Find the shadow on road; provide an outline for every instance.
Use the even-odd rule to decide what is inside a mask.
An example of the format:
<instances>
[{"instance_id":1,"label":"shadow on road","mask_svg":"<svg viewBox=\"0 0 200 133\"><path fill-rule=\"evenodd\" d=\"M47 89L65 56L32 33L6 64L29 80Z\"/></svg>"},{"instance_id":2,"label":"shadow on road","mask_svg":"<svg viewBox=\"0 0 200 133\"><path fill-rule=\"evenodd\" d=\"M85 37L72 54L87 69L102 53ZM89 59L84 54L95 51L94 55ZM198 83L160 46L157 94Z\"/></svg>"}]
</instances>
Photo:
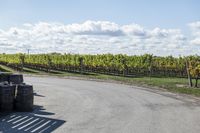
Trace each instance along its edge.
<instances>
[{"instance_id":1,"label":"shadow on road","mask_svg":"<svg viewBox=\"0 0 200 133\"><path fill-rule=\"evenodd\" d=\"M34 96L42 97L46 97L37 93L34 93Z\"/></svg>"},{"instance_id":2,"label":"shadow on road","mask_svg":"<svg viewBox=\"0 0 200 133\"><path fill-rule=\"evenodd\" d=\"M17 112L9 114L0 114L0 133L26 133L30 132L35 133L50 133L66 122L62 120L61 120L44 117L44 116L53 115L54 115L54 113L48 112L46 112L44 108L41 106L35 106L34 111L30 113L26 112Z\"/></svg>"}]
</instances>

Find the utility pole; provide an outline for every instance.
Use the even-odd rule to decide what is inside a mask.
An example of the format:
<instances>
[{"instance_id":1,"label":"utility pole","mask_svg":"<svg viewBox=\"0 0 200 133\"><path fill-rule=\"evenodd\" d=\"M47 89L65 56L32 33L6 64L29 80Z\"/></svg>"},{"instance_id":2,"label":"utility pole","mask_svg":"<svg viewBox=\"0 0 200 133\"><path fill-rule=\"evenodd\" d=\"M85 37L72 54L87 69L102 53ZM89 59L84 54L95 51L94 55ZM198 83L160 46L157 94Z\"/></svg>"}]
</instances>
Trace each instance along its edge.
<instances>
[{"instance_id":1,"label":"utility pole","mask_svg":"<svg viewBox=\"0 0 200 133\"><path fill-rule=\"evenodd\" d=\"M27 49L28 58L30 59L30 49Z\"/></svg>"},{"instance_id":2,"label":"utility pole","mask_svg":"<svg viewBox=\"0 0 200 133\"><path fill-rule=\"evenodd\" d=\"M30 49L27 49L27 53L29 56L30 50Z\"/></svg>"}]
</instances>

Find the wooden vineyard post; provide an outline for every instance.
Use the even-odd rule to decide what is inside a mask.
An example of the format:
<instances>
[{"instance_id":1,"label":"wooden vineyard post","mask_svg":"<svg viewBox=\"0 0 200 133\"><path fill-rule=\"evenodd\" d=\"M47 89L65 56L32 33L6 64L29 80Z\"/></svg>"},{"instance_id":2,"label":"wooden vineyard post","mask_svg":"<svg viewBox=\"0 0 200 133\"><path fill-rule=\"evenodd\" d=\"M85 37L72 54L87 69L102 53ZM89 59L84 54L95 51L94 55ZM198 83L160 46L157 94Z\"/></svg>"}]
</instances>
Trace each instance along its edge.
<instances>
[{"instance_id":1,"label":"wooden vineyard post","mask_svg":"<svg viewBox=\"0 0 200 133\"><path fill-rule=\"evenodd\" d=\"M195 81L195 86L197 89L198 85L198 76L196 76Z\"/></svg>"},{"instance_id":2,"label":"wooden vineyard post","mask_svg":"<svg viewBox=\"0 0 200 133\"><path fill-rule=\"evenodd\" d=\"M192 84L192 80L191 75L189 69L188 61L186 61L186 69L188 77L189 88L190 87L194 86Z\"/></svg>"},{"instance_id":3,"label":"wooden vineyard post","mask_svg":"<svg viewBox=\"0 0 200 133\"><path fill-rule=\"evenodd\" d=\"M79 59L80 70L80 74L83 74L83 58L81 56Z\"/></svg>"},{"instance_id":4,"label":"wooden vineyard post","mask_svg":"<svg viewBox=\"0 0 200 133\"><path fill-rule=\"evenodd\" d=\"M149 55L148 61L149 67L148 66L150 81L151 79L152 73L152 69L153 59L153 55Z\"/></svg>"},{"instance_id":5,"label":"wooden vineyard post","mask_svg":"<svg viewBox=\"0 0 200 133\"><path fill-rule=\"evenodd\" d=\"M151 81L152 71L152 65L150 65L148 69L149 69L149 77Z\"/></svg>"},{"instance_id":6,"label":"wooden vineyard post","mask_svg":"<svg viewBox=\"0 0 200 133\"><path fill-rule=\"evenodd\" d=\"M122 60L123 68L123 75L124 77L127 76L128 72L128 68L126 64L126 60L124 59Z\"/></svg>"},{"instance_id":7,"label":"wooden vineyard post","mask_svg":"<svg viewBox=\"0 0 200 133\"><path fill-rule=\"evenodd\" d=\"M47 56L47 72L49 73L51 71L52 61L51 57L48 55Z\"/></svg>"}]
</instances>

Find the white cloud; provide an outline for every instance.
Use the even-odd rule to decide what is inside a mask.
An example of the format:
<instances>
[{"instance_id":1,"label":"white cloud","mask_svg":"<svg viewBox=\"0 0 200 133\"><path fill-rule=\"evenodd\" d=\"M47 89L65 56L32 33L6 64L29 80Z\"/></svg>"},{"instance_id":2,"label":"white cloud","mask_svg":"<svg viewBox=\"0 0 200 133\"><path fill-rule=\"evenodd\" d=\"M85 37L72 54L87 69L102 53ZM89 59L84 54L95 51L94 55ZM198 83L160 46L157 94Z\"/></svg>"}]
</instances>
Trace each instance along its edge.
<instances>
[{"instance_id":1,"label":"white cloud","mask_svg":"<svg viewBox=\"0 0 200 133\"><path fill-rule=\"evenodd\" d=\"M128 35L131 35L141 37L145 37L146 35L146 30L145 32L144 28L137 24L132 24L130 25L126 25L122 26L121 30L122 28L122 32L123 32Z\"/></svg>"},{"instance_id":2,"label":"white cloud","mask_svg":"<svg viewBox=\"0 0 200 133\"><path fill-rule=\"evenodd\" d=\"M190 23L189 26L191 29L193 37L191 41L190 42L191 44L196 45L200 45L200 21L198 21L196 22Z\"/></svg>"},{"instance_id":3,"label":"white cloud","mask_svg":"<svg viewBox=\"0 0 200 133\"><path fill-rule=\"evenodd\" d=\"M122 35L122 33L120 29L119 25L116 24L111 22L105 21L87 21L81 24L73 24L64 26L63 28L65 32L70 34L71 32L71 34L86 35L102 35L117 36Z\"/></svg>"},{"instance_id":4,"label":"white cloud","mask_svg":"<svg viewBox=\"0 0 200 133\"><path fill-rule=\"evenodd\" d=\"M157 55L185 55L190 54L187 49L193 44L199 44L199 36L200 22L197 22L189 24L192 30L193 36L193 40L188 40L181 31L180 29L160 29L162 28L147 29L138 24L120 25L112 22L106 21L88 21L78 24L68 24L40 22L35 24L31 24L27 23L20 27L12 27L7 30L0 30L0 52L7 52L11 53L20 52L26 52L28 48L33 53L61 52L63 53L67 52L74 53L87 53L91 54L104 53L111 53L118 54L116 53L132 54L130 55L136 54L153 53ZM190 42L190 44L186 43Z\"/></svg>"},{"instance_id":5,"label":"white cloud","mask_svg":"<svg viewBox=\"0 0 200 133\"><path fill-rule=\"evenodd\" d=\"M199 45L200 47L200 38L196 38L190 41L192 43L190 44Z\"/></svg>"},{"instance_id":6,"label":"white cloud","mask_svg":"<svg viewBox=\"0 0 200 133\"><path fill-rule=\"evenodd\" d=\"M200 30L200 21L195 21L197 22L193 22L188 25L194 30Z\"/></svg>"}]
</instances>

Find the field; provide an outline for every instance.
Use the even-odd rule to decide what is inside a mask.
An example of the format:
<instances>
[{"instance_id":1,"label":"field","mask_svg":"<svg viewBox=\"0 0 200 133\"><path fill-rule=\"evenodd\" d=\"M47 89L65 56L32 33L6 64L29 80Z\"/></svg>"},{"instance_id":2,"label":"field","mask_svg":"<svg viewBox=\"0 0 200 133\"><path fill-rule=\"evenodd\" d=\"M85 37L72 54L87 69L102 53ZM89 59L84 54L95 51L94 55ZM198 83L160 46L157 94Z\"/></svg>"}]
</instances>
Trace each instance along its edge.
<instances>
[{"instance_id":1,"label":"field","mask_svg":"<svg viewBox=\"0 0 200 133\"><path fill-rule=\"evenodd\" d=\"M62 55L57 53L52 54L29 55L19 54L12 55L2 54L0 56L0 70L10 72L14 71L18 71L29 74L44 75L48 75L64 77L76 77L90 79L94 79L111 81L115 81L127 84L142 86L147 86L155 89L161 88L172 92L179 93L188 94L196 96L200 96L199 82L197 86L189 87L188 83L186 67L185 61L188 60L191 68L196 68L199 64L199 56L181 57L176 58L171 56L167 57L158 57L151 55L134 56L120 55L113 55L109 54L103 55L74 55L66 54ZM197 79L194 74L193 85ZM199 73L196 74L199 76ZM191 75L192 78L192 72Z\"/></svg>"}]
</instances>

